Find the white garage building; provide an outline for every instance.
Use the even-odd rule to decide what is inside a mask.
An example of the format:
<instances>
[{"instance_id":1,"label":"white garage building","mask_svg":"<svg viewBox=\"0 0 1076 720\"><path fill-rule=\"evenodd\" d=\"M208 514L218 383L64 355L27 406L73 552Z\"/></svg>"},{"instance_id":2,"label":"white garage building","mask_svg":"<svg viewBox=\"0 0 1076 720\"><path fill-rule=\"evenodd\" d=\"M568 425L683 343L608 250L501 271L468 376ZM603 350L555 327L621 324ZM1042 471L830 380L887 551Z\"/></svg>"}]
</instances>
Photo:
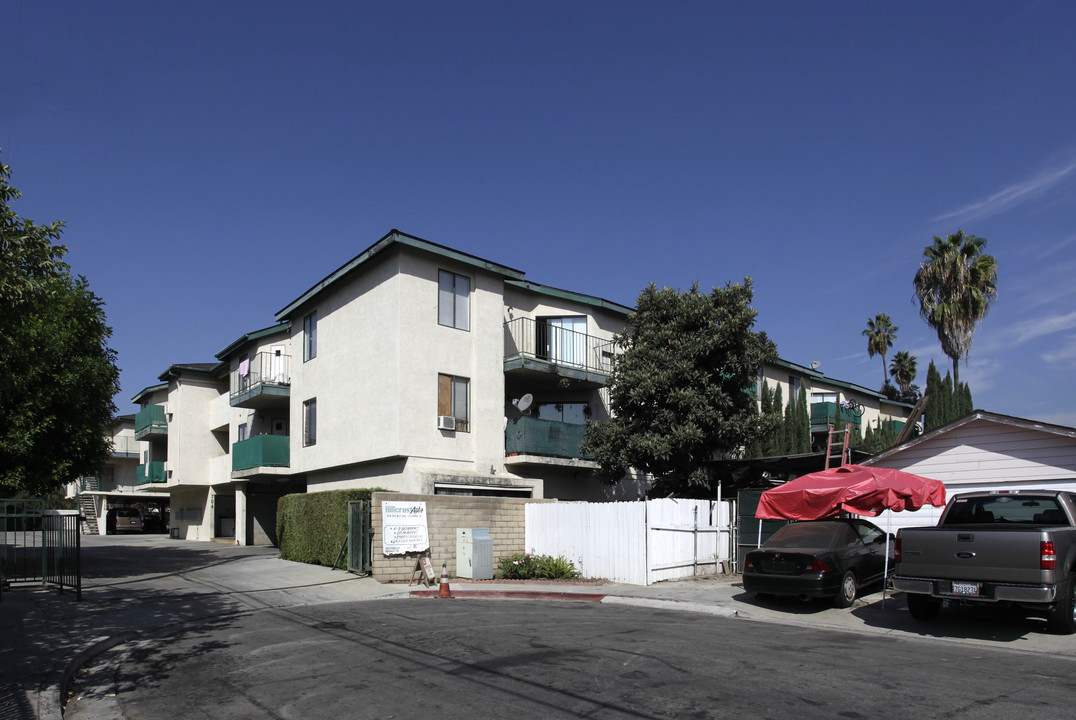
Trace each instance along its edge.
<instances>
[{"instance_id":1,"label":"white garage building","mask_svg":"<svg viewBox=\"0 0 1076 720\"><path fill-rule=\"evenodd\" d=\"M977 410L968 415L873 457L863 465L897 469L939 480L945 484L947 496L963 492L996 489L1013 490L1042 488L1076 491L1076 429ZM873 522L895 533L898 528L937 524L942 508L925 508L916 512L884 513Z\"/></svg>"}]
</instances>

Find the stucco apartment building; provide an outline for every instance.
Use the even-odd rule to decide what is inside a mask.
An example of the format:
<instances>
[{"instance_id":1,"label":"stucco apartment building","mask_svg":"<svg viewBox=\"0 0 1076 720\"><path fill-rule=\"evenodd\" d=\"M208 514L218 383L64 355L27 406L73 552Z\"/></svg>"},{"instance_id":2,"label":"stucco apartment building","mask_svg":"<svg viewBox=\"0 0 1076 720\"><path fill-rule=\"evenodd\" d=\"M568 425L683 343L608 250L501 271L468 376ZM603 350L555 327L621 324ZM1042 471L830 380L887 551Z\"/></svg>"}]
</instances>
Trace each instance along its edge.
<instances>
[{"instance_id":1,"label":"stucco apartment building","mask_svg":"<svg viewBox=\"0 0 1076 720\"><path fill-rule=\"evenodd\" d=\"M169 495L173 536L195 540L225 539L242 544L274 543L276 500L286 493L374 487L405 493L487 495L578 500L638 499L649 487L645 478L632 477L612 488L598 480L595 464L578 451L586 420L609 418L606 384L612 367L614 334L623 329L631 308L599 298L529 282L521 271L394 230L275 313L276 325L243 335L219 352L215 363L170 366L156 384L137 394L136 435L148 445L137 471L141 489ZM763 373L776 381L832 388L820 373L787 363ZM857 391L880 417L903 420L910 407L884 407L862 387Z\"/></svg>"}]
</instances>

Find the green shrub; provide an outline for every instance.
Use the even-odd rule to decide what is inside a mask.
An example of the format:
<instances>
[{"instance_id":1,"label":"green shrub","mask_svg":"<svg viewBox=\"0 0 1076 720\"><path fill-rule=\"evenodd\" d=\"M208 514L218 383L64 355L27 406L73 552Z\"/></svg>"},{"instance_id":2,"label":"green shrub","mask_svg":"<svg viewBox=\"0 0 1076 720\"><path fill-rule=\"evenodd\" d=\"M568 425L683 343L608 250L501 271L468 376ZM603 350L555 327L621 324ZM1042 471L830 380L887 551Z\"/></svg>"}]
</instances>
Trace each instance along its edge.
<instances>
[{"instance_id":1,"label":"green shrub","mask_svg":"<svg viewBox=\"0 0 1076 720\"><path fill-rule=\"evenodd\" d=\"M573 563L569 561L563 556L551 557L553 556L540 556L537 560L539 571L539 576L548 579L571 579L579 576L579 572L575 568Z\"/></svg>"},{"instance_id":2,"label":"green shrub","mask_svg":"<svg viewBox=\"0 0 1076 720\"><path fill-rule=\"evenodd\" d=\"M374 492L383 492L376 488L366 489L354 489L285 495L278 501L276 530L280 557L287 560L329 566L335 563L348 530L348 502L354 500L369 500Z\"/></svg>"},{"instance_id":3,"label":"green shrub","mask_svg":"<svg viewBox=\"0 0 1076 720\"><path fill-rule=\"evenodd\" d=\"M563 556L554 557L545 555L518 554L503 558L499 561L497 577L503 579L525 580L530 579L568 579L580 576L573 564Z\"/></svg>"}]
</instances>

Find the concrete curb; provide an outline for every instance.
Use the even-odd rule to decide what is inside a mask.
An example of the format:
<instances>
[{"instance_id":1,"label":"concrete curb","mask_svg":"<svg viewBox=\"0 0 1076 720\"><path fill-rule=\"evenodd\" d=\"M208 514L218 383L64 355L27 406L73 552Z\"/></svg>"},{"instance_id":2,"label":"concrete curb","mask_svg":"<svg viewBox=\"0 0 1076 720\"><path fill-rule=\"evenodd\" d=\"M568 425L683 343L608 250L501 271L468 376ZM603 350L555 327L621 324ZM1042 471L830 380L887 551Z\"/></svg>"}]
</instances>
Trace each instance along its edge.
<instances>
[{"instance_id":1,"label":"concrete curb","mask_svg":"<svg viewBox=\"0 0 1076 720\"><path fill-rule=\"evenodd\" d=\"M693 612L731 618L742 617L737 610L722 606L686 601L611 595L605 597L600 601L604 604L623 605L680 611Z\"/></svg>"},{"instance_id":2,"label":"concrete curb","mask_svg":"<svg viewBox=\"0 0 1076 720\"><path fill-rule=\"evenodd\" d=\"M607 596L603 594L591 593L543 591L509 590L451 590L452 599L483 598L508 598L554 600L589 602L602 602ZM439 598L439 590L417 590L409 592L411 597L432 598Z\"/></svg>"},{"instance_id":3,"label":"concrete curb","mask_svg":"<svg viewBox=\"0 0 1076 720\"><path fill-rule=\"evenodd\" d=\"M138 631L127 631L111 636L105 636L97 638L71 658L63 668L50 671L46 685L38 692L38 717L42 720L62 720L64 703L70 680L79 669L93 658L119 645L138 638Z\"/></svg>"}]
</instances>

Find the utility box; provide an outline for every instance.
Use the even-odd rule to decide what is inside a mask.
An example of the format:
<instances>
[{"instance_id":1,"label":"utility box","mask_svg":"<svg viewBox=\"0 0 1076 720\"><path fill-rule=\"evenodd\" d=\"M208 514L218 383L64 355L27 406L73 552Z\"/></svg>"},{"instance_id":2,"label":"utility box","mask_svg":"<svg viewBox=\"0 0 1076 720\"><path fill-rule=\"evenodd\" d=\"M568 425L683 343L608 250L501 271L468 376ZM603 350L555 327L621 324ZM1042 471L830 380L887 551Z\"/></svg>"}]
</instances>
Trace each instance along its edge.
<instances>
[{"instance_id":1,"label":"utility box","mask_svg":"<svg viewBox=\"0 0 1076 720\"><path fill-rule=\"evenodd\" d=\"M457 528L456 576L477 580L493 579L493 543L487 528Z\"/></svg>"}]
</instances>

